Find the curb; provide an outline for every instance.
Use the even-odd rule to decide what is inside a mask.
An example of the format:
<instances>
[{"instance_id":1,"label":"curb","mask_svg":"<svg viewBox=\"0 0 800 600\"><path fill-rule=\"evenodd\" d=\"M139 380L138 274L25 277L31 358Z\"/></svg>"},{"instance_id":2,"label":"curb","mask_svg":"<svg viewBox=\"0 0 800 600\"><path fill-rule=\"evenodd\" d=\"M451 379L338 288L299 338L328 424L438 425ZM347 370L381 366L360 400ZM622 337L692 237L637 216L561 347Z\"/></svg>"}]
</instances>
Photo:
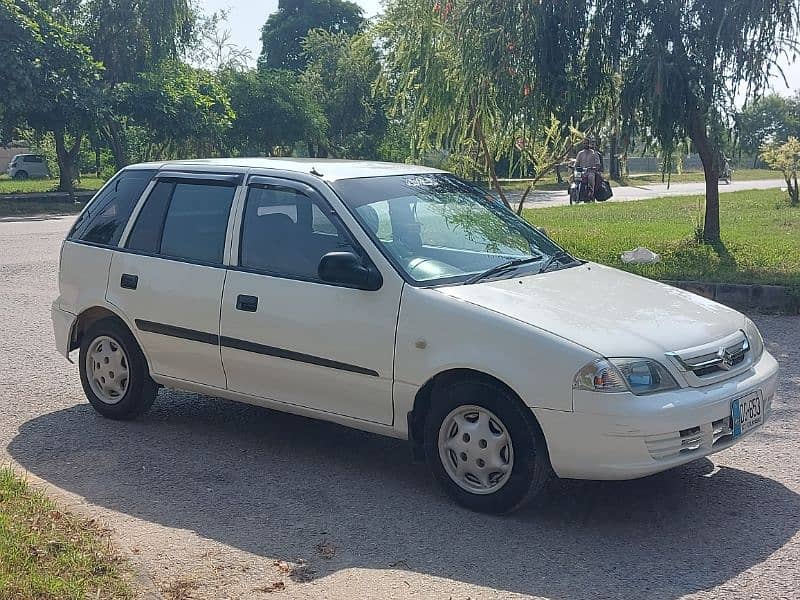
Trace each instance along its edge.
<instances>
[{"instance_id":1,"label":"curb","mask_svg":"<svg viewBox=\"0 0 800 600\"><path fill-rule=\"evenodd\" d=\"M0 202L7 201L17 201L28 202L49 203L56 204L71 203L72 201L69 194L64 192L47 192L43 193L34 193L4 194L0 195ZM97 191L79 191L74 193L73 197L76 202L84 202L89 200Z\"/></svg>"},{"instance_id":2,"label":"curb","mask_svg":"<svg viewBox=\"0 0 800 600\"><path fill-rule=\"evenodd\" d=\"M753 311L769 314L779 313L783 314L796 315L800 314L800 290L787 286L751 284L736 284L705 282L664 280L663 283L691 292L736 309Z\"/></svg>"}]
</instances>

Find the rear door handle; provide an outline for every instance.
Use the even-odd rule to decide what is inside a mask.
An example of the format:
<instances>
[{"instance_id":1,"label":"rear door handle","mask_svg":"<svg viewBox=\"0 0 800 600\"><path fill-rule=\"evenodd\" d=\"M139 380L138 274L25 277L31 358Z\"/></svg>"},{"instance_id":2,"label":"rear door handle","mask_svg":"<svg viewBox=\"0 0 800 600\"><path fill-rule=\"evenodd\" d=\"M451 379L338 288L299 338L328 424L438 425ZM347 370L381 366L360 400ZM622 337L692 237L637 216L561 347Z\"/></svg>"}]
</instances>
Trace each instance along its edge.
<instances>
[{"instance_id":1,"label":"rear door handle","mask_svg":"<svg viewBox=\"0 0 800 600\"><path fill-rule=\"evenodd\" d=\"M138 276L130 274L122 273L120 281L120 287L127 289L136 290L138 285Z\"/></svg>"},{"instance_id":2,"label":"rear door handle","mask_svg":"<svg viewBox=\"0 0 800 600\"><path fill-rule=\"evenodd\" d=\"M249 312L256 312L258 304L258 298L254 296L246 295L237 295L236 309L239 310Z\"/></svg>"}]
</instances>

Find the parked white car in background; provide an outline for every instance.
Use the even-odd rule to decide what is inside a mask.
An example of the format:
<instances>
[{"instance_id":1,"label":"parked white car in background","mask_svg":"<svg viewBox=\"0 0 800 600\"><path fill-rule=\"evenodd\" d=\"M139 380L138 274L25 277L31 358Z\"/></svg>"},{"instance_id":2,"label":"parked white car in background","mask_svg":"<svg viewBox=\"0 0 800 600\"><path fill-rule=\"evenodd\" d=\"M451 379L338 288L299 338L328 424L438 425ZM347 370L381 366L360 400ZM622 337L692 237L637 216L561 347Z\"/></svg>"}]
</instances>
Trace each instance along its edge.
<instances>
[{"instance_id":1,"label":"parked white car in background","mask_svg":"<svg viewBox=\"0 0 800 600\"><path fill-rule=\"evenodd\" d=\"M482 191L445 172L422 167L381 163L290 159L223 159L134 165L113 177L79 216L61 249L59 295L52 309L57 348L64 356L79 348L79 370L85 393L96 410L109 418L130 419L150 409L160 384L323 419L410 441L418 457L424 455L447 493L466 507L485 512L508 512L542 489L548 477L626 479L656 473L727 448L765 423L776 388L777 366L753 323L738 312L678 289L573 257Z\"/></svg>"},{"instance_id":2,"label":"parked white car in background","mask_svg":"<svg viewBox=\"0 0 800 600\"><path fill-rule=\"evenodd\" d=\"M10 161L7 168L7 174L13 179L45 178L49 178L50 174L46 160L44 156L33 154L17 154Z\"/></svg>"}]
</instances>

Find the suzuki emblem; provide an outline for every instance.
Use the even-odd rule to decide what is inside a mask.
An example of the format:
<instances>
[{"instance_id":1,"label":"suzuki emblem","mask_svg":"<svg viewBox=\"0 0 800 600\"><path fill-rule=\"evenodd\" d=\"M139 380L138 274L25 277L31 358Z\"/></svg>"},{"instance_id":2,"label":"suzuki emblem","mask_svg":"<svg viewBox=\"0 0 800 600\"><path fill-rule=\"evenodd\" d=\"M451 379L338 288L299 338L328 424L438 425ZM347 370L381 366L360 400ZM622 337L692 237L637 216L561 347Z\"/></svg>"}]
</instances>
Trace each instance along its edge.
<instances>
[{"instance_id":1,"label":"suzuki emblem","mask_svg":"<svg viewBox=\"0 0 800 600\"><path fill-rule=\"evenodd\" d=\"M720 347L718 350L717 355L720 360L719 367L724 370L730 370L733 366L732 360L733 356L729 353L725 347Z\"/></svg>"}]
</instances>

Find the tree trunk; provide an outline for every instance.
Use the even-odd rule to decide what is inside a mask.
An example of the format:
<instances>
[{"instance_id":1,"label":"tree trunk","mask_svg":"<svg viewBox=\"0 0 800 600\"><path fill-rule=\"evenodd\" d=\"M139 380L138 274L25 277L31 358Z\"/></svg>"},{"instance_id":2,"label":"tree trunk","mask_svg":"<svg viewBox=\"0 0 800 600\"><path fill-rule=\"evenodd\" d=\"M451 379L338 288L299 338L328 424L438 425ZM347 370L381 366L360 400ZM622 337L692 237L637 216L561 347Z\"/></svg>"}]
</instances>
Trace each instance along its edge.
<instances>
[{"instance_id":1,"label":"tree trunk","mask_svg":"<svg viewBox=\"0 0 800 600\"><path fill-rule=\"evenodd\" d=\"M720 163L719 150L715 141L708 136L705 125L699 112L695 112L690 119L690 135L698 151L704 170L706 193L705 211L703 231L703 241L710 244L718 243L720 239L719 194L719 185Z\"/></svg>"},{"instance_id":2,"label":"tree trunk","mask_svg":"<svg viewBox=\"0 0 800 600\"><path fill-rule=\"evenodd\" d=\"M495 163L494 158L489 151L487 142L483 133L481 121L479 116L476 121L476 133L483 152L487 169L493 188L497 191L500 196L502 201L507 208L512 209L500 185L496 172Z\"/></svg>"},{"instance_id":3,"label":"tree trunk","mask_svg":"<svg viewBox=\"0 0 800 600\"><path fill-rule=\"evenodd\" d=\"M75 163L79 153L83 135L82 133L77 134L71 148L67 148L65 129L58 128L53 131L60 174L59 175L59 190L69 192L70 198L74 198L74 191L73 182L75 178Z\"/></svg>"},{"instance_id":4,"label":"tree trunk","mask_svg":"<svg viewBox=\"0 0 800 600\"><path fill-rule=\"evenodd\" d=\"M795 172L793 179L791 175L787 173L786 180L788 190L790 198L790 205L795 207L800 205L800 188L798 188L798 178Z\"/></svg>"},{"instance_id":5,"label":"tree trunk","mask_svg":"<svg viewBox=\"0 0 800 600\"><path fill-rule=\"evenodd\" d=\"M114 159L116 170L120 170L129 164L129 158L127 150L127 142L124 129L117 121L110 117L106 119L105 128L101 128L103 135L111 150Z\"/></svg>"},{"instance_id":6,"label":"tree trunk","mask_svg":"<svg viewBox=\"0 0 800 600\"><path fill-rule=\"evenodd\" d=\"M619 181L621 180L621 174L620 163L618 153L618 138L616 132L612 136L609 150L610 154L609 169L609 176L612 180Z\"/></svg>"}]
</instances>

